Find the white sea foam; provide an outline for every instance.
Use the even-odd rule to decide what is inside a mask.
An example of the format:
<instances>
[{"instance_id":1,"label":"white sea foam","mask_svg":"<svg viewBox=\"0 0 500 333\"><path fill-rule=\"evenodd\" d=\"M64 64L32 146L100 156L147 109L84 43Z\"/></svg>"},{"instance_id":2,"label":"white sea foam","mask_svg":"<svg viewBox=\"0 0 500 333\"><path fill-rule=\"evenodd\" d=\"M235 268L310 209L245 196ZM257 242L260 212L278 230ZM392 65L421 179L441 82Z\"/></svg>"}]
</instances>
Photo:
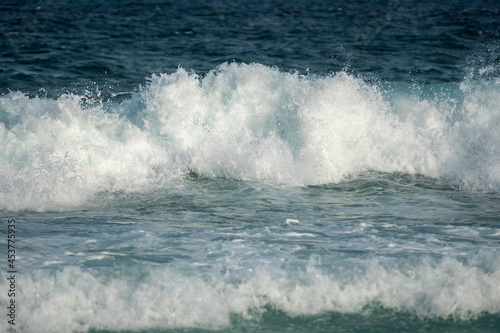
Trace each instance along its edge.
<instances>
[{"instance_id":1,"label":"white sea foam","mask_svg":"<svg viewBox=\"0 0 500 333\"><path fill-rule=\"evenodd\" d=\"M393 311L403 311L425 319L446 318L456 320L468 320L485 313L500 314L500 291L498 284L500 277L500 261L494 255L478 254L465 263L451 258L436 260L425 258L410 260L395 265L381 262L375 258L357 262L356 266L335 270L321 265L317 257L312 257L306 269L299 271L290 271L275 265L246 268L234 275L230 273L220 274L217 270L201 273L196 266L179 268L171 267L143 269L131 268L121 271L86 271L76 267L67 267L58 271L39 270L20 274L18 280L19 292L16 298L22 306L18 310L19 332L60 332L85 331L89 329L140 330L155 328L192 328L217 329L231 327L230 314L239 315L249 320L258 320L260 315L272 308L279 310L292 317L324 314L329 312L350 313L361 313L371 306L380 306ZM0 287L6 290L6 278L1 278ZM6 304L6 295L1 294L0 304ZM6 320L0 322L0 329L6 329Z\"/></svg>"},{"instance_id":2,"label":"white sea foam","mask_svg":"<svg viewBox=\"0 0 500 333\"><path fill-rule=\"evenodd\" d=\"M300 225L300 224L299 220L295 219L286 219L285 223L283 224L288 225Z\"/></svg>"},{"instance_id":3,"label":"white sea foam","mask_svg":"<svg viewBox=\"0 0 500 333\"><path fill-rule=\"evenodd\" d=\"M61 210L80 205L98 193L139 192L169 186L169 180L190 172L209 177L221 177L291 185L322 184L341 181L347 176L366 171L416 173L431 177L440 177L465 190L498 192L500 188L500 96L498 82L467 83L443 86L442 93L428 92L426 87L401 86L387 89L344 73L323 77L310 78L256 64L246 65L224 64L203 77L178 69L175 73L155 75L145 89L121 104L83 103L83 96L63 95L57 100L27 97L19 92L0 97L0 162L0 208L10 210Z\"/></svg>"}]
</instances>

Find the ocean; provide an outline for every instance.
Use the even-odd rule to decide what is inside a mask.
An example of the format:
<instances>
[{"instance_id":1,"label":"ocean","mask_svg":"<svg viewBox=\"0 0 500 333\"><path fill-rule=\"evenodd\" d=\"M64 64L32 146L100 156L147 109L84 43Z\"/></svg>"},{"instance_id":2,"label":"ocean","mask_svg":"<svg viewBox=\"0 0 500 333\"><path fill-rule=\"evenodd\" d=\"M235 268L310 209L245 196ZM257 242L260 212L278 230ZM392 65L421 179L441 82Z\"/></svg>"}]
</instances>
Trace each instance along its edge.
<instances>
[{"instance_id":1,"label":"ocean","mask_svg":"<svg viewBox=\"0 0 500 333\"><path fill-rule=\"evenodd\" d=\"M38 0L0 2L0 257L1 332L87 332L91 333L240 332L500 332L500 6L497 1L361 1L273 0L225 1Z\"/></svg>"}]
</instances>

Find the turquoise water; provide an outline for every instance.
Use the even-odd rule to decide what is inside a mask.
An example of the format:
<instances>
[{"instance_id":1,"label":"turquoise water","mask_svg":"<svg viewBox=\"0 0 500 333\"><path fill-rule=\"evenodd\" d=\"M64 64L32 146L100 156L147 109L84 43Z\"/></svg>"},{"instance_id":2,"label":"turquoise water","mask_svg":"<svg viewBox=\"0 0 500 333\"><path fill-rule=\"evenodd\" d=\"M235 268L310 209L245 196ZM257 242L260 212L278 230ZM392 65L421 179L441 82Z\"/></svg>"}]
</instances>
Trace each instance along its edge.
<instances>
[{"instance_id":1,"label":"turquoise water","mask_svg":"<svg viewBox=\"0 0 500 333\"><path fill-rule=\"evenodd\" d=\"M83 210L55 213L17 213L20 243L20 271L18 283L21 287L19 320L27 331L48 327L47 331L143 331L154 332L215 330L220 331L359 331L376 332L392 330L409 331L471 331L494 332L498 326L499 231L498 227L499 199L497 194L459 192L427 178L393 174L370 173L333 185L294 187L279 187L234 180L210 179L189 176L181 190L158 193L107 196Z\"/></svg>"}]
</instances>

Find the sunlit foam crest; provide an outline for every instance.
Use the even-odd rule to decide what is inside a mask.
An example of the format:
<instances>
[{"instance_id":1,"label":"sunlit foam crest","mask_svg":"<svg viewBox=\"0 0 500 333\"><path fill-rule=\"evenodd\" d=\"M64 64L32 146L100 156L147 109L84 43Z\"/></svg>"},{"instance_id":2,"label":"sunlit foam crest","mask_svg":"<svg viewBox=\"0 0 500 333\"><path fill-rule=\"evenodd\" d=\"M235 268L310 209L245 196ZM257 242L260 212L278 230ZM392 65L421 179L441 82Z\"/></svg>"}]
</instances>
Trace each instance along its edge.
<instances>
[{"instance_id":1,"label":"sunlit foam crest","mask_svg":"<svg viewBox=\"0 0 500 333\"><path fill-rule=\"evenodd\" d=\"M487 117L496 117L494 111L498 103L497 86L471 90L459 89L457 85L448 87L452 91L445 96L415 91L413 87L407 85L397 96L344 73L313 79L309 79L294 73L285 73L258 64L250 65L225 64L201 78L180 69L176 74L155 76L144 98L149 102L147 112L152 115L155 130L165 136L189 168L209 177L216 176L291 184L321 184L340 181L347 175L368 170L417 173L432 177L449 178L465 189L495 189L499 184L486 169L486 178L474 172L478 165L498 165L494 152L496 146L491 142L498 130L495 122L482 122L489 127L481 131L477 120ZM488 149L485 161L479 161L473 157L475 148ZM485 138L477 137L478 132L488 138L484 148ZM463 165L472 165L464 170Z\"/></svg>"},{"instance_id":2,"label":"sunlit foam crest","mask_svg":"<svg viewBox=\"0 0 500 333\"><path fill-rule=\"evenodd\" d=\"M462 189L499 192L500 184L500 147L498 143L500 125L498 84L492 81L427 87L395 84L391 87L367 82L343 72L323 77L308 77L256 64L222 64L202 77L179 68L175 73L154 75L146 88L120 104L84 103L82 96L64 95L57 99L29 98L18 92L0 98L0 128L2 168L0 174L2 210L32 209L36 210L65 209L79 205L98 193L122 191L149 191L165 185L180 175L192 172L208 177L217 177L292 185L323 184L342 181L346 176L368 171L411 173L443 178Z\"/></svg>"}]
</instances>

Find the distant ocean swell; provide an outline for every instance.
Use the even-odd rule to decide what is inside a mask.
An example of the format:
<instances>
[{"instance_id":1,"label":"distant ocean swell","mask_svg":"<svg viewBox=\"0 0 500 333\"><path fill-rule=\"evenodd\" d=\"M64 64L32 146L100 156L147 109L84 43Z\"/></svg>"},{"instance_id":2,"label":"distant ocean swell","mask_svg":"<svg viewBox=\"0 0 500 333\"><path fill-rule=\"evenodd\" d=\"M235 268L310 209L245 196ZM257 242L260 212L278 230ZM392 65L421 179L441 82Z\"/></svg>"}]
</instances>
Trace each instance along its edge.
<instances>
[{"instance_id":1,"label":"distant ocean swell","mask_svg":"<svg viewBox=\"0 0 500 333\"><path fill-rule=\"evenodd\" d=\"M51 210L70 209L103 192L142 192L164 187L190 172L207 177L222 177L275 184L302 185L333 183L366 171L408 173L443 179L453 187L464 190L498 192L500 187L500 83L495 79L436 85L413 85L405 83L373 83L343 72L326 76L300 75L257 64L226 63L200 77L181 68L171 74L154 75L147 86L125 101L117 103L88 99L85 95L62 95L59 99L29 98L18 91L0 97L0 162L0 201L4 210Z\"/></svg>"},{"instance_id":2,"label":"distant ocean swell","mask_svg":"<svg viewBox=\"0 0 500 333\"><path fill-rule=\"evenodd\" d=\"M495 253L480 253L463 262L450 258L436 260L429 258L409 258L403 262L384 261L373 258L354 262L352 267L322 266L315 255L303 268L271 266L249 266L224 272L215 267L205 272L192 267L174 267L152 268L146 271L133 268L102 272L82 269L72 266L56 271L37 270L20 275L22 289L18 299L22 306L19 311L20 329L25 332L57 332L86 331L90 329L127 330L139 330L159 328L188 328L223 329L232 326L231 317L236 315L247 321L258 321L267 311L281 311L290 317L324 315L332 312L365 314L369 319L370 311L380 308L423 320L451 319L457 321L474 319L486 314L500 314L500 290L497 285L500 278L500 261ZM6 283L4 278L0 284L4 287Z\"/></svg>"}]
</instances>

